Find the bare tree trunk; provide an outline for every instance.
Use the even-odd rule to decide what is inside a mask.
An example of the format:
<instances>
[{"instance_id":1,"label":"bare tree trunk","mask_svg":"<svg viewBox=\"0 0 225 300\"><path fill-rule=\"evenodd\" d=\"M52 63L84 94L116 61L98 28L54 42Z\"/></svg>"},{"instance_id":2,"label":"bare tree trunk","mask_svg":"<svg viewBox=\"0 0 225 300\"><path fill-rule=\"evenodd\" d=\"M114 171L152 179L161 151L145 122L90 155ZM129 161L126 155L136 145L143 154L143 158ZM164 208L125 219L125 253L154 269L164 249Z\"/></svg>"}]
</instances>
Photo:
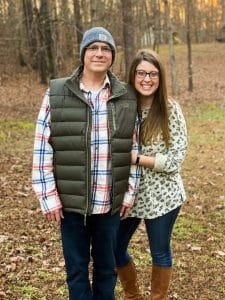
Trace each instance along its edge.
<instances>
[{"instance_id":1,"label":"bare tree trunk","mask_svg":"<svg viewBox=\"0 0 225 300\"><path fill-rule=\"evenodd\" d=\"M199 27L201 20L201 15L200 17L197 10L197 6L195 1L193 4L192 2L192 25L193 35L195 43L199 43L200 40L200 36L199 32L200 28ZM184 2L184 4L185 6L185 2L186 0Z\"/></svg>"},{"instance_id":2,"label":"bare tree trunk","mask_svg":"<svg viewBox=\"0 0 225 300\"><path fill-rule=\"evenodd\" d=\"M154 0L152 4L153 6L153 12L154 32L154 38L153 51L154 49L157 53L159 51L160 35L161 24L160 23L160 13L159 0Z\"/></svg>"},{"instance_id":3,"label":"bare tree trunk","mask_svg":"<svg viewBox=\"0 0 225 300\"><path fill-rule=\"evenodd\" d=\"M6 41L5 45L1 48L4 53L5 58L6 62L10 61L13 55L17 59L13 61L19 61L20 65L23 66L27 65L27 61L25 61L25 57L24 54L26 50L25 49L24 41L25 39L20 35L21 33L21 26L18 25L22 22L21 21L22 15L19 16L17 13L17 9L22 8L21 5L17 8L13 0L8 0L7 3L8 5L6 10L5 11L5 17L0 17L2 22L4 22L6 27L2 31L0 34L0 38L1 40L4 36L6 40ZM13 45L12 47L12 42L14 39Z\"/></svg>"},{"instance_id":4,"label":"bare tree trunk","mask_svg":"<svg viewBox=\"0 0 225 300\"><path fill-rule=\"evenodd\" d=\"M23 39L22 34L22 30L20 27L18 34L19 39L17 48L18 54L18 58L19 64L22 68L23 67L27 66L27 63L24 56L23 45L22 43Z\"/></svg>"},{"instance_id":5,"label":"bare tree trunk","mask_svg":"<svg viewBox=\"0 0 225 300\"><path fill-rule=\"evenodd\" d=\"M190 20L191 4L191 0L186 0L186 33L187 43L188 61L188 91L192 92L193 90L193 85L192 68L192 56L191 39L191 31Z\"/></svg>"},{"instance_id":6,"label":"bare tree trunk","mask_svg":"<svg viewBox=\"0 0 225 300\"><path fill-rule=\"evenodd\" d=\"M77 50L75 56L75 63L77 63L79 59L79 52L80 44L82 40L83 34L83 29L81 16L80 9L80 5L79 0L75 0L73 1L74 5L74 9L75 25L76 29L77 45Z\"/></svg>"},{"instance_id":7,"label":"bare tree trunk","mask_svg":"<svg viewBox=\"0 0 225 300\"><path fill-rule=\"evenodd\" d=\"M23 9L25 21L25 27L26 27L28 43L30 56L31 64L31 65L35 70L38 66L37 65L37 37L36 24L34 23L33 12L33 4L31 0L23 0Z\"/></svg>"},{"instance_id":8,"label":"bare tree trunk","mask_svg":"<svg viewBox=\"0 0 225 300\"><path fill-rule=\"evenodd\" d=\"M128 78L128 70L132 60L134 56L134 42L133 33L134 31L132 19L132 11L131 9L132 5L132 1L130 0L122 0L122 8L123 28L124 47L125 55L125 77Z\"/></svg>"},{"instance_id":9,"label":"bare tree trunk","mask_svg":"<svg viewBox=\"0 0 225 300\"><path fill-rule=\"evenodd\" d=\"M154 33L154 23L150 15L150 12L154 10L149 10L149 5L148 0L144 0L143 7L137 6L138 15L137 16L133 15L133 18L138 19L138 25L136 25L135 23L135 26L139 26L139 32L140 32L139 35L144 33L144 36L142 36L142 40L141 45L139 42L134 45L138 45L137 49L138 48L145 46L143 47L151 47L152 49L154 42L155 38ZM138 41L137 37L134 41ZM141 22L141 26L140 27L139 25Z\"/></svg>"},{"instance_id":10,"label":"bare tree trunk","mask_svg":"<svg viewBox=\"0 0 225 300\"><path fill-rule=\"evenodd\" d=\"M49 75L51 79L56 78L58 75L57 53L56 48L56 37L54 33L53 26L51 18L51 13L50 4L48 0L41 0L40 14L41 18L42 27L44 31L44 39L47 52L48 60L48 65Z\"/></svg>"},{"instance_id":11,"label":"bare tree trunk","mask_svg":"<svg viewBox=\"0 0 225 300\"><path fill-rule=\"evenodd\" d=\"M99 1L93 0L91 1L90 2L91 21L91 25L94 26L97 24L98 20L98 13L97 13L99 8L98 7L99 3L101 6L101 2L98 0Z\"/></svg>"},{"instance_id":12,"label":"bare tree trunk","mask_svg":"<svg viewBox=\"0 0 225 300\"><path fill-rule=\"evenodd\" d=\"M48 80L48 68L47 57L46 48L45 46L43 28L40 15L36 5L36 3L34 9L36 21L35 23L37 24L38 40L38 47L37 58L38 68L40 79L41 84L47 84Z\"/></svg>"},{"instance_id":13,"label":"bare tree trunk","mask_svg":"<svg viewBox=\"0 0 225 300\"><path fill-rule=\"evenodd\" d=\"M169 5L168 0L164 0L165 9L165 13L167 22L167 30L169 41L169 47L170 59L171 75L172 91L172 95L177 95L178 93L177 77L176 64L174 52L174 48L173 35L172 26L170 18L170 9Z\"/></svg>"},{"instance_id":14,"label":"bare tree trunk","mask_svg":"<svg viewBox=\"0 0 225 300\"><path fill-rule=\"evenodd\" d=\"M62 53L67 56L70 55L68 56L72 57L73 53L74 37L73 39L74 33L74 28L73 30L74 24L75 23L71 20L71 16L69 20L68 21L68 16L70 16L70 12L68 2L64 0L61 0L60 10L60 14L62 23L62 26L60 26L60 35L63 45Z\"/></svg>"},{"instance_id":15,"label":"bare tree trunk","mask_svg":"<svg viewBox=\"0 0 225 300\"><path fill-rule=\"evenodd\" d=\"M224 24L225 26L225 0L221 0L222 11L221 20L221 28Z\"/></svg>"}]
</instances>

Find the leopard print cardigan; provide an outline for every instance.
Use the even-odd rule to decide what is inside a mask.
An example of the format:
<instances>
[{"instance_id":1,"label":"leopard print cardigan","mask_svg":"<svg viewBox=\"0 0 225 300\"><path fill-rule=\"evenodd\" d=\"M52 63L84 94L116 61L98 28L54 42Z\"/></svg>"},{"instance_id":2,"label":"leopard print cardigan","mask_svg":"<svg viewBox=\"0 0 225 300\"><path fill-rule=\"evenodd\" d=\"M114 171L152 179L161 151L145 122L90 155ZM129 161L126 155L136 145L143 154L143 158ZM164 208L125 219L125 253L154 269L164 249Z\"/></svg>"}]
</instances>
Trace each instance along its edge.
<instances>
[{"instance_id":1,"label":"leopard print cardigan","mask_svg":"<svg viewBox=\"0 0 225 300\"><path fill-rule=\"evenodd\" d=\"M136 217L146 219L152 219L163 215L171 211L181 205L185 200L186 196L180 172L181 166L184 160L187 148L187 132L185 120L180 107L177 102L170 100L169 103L169 123L170 143L168 148L160 135L157 140L150 144L141 146L141 154L148 156L155 156L155 164L153 169L142 167L142 174L140 182L139 191L137 198L129 215L131 217ZM148 109L142 110L142 121L148 115Z\"/></svg>"}]
</instances>

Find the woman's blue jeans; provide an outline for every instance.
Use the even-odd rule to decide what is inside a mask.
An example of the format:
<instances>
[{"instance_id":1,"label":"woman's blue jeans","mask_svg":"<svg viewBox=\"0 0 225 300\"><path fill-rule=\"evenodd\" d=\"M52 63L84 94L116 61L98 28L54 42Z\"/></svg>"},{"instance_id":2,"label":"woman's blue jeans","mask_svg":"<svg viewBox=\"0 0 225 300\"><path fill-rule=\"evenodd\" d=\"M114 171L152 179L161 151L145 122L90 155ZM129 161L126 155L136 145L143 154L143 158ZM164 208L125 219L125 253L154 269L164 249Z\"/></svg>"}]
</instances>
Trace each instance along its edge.
<instances>
[{"instance_id":1,"label":"woman's blue jeans","mask_svg":"<svg viewBox=\"0 0 225 300\"><path fill-rule=\"evenodd\" d=\"M172 230L180 209L180 206L172 211L160 217L153 219L146 219L144 220L148 237L151 255L153 264L164 267L172 267L172 261L171 246L170 246ZM130 262L131 258L128 251L128 246L133 234L136 230L142 219L133 217L130 217L120 222L117 244L116 257L117 267L121 267L126 265Z\"/></svg>"},{"instance_id":2,"label":"woman's blue jeans","mask_svg":"<svg viewBox=\"0 0 225 300\"><path fill-rule=\"evenodd\" d=\"M115 259L115 254L116 242L120 219L119 212L111 216L111 213L87 216L86 221L86 226L84 223L84 216L80 214L74 213L64 212L64 218L61 223L61 231L63 250L67 275L67 283L69 291L69 300L115 300L114 291L116 283L116 277L115 268L116 264ZM90 283L89 276L89 264L92 256L93 263L92 284Z\"/></svg>"}]
</instances>

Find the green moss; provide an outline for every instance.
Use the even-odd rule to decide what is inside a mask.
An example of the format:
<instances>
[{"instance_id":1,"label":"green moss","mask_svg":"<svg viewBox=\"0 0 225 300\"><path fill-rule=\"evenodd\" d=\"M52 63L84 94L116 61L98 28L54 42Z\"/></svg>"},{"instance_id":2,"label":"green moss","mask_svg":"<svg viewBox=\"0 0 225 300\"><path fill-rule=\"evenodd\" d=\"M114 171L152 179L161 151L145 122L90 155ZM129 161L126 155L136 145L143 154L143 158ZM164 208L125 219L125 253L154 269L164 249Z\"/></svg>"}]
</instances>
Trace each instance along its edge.
<instances>
[{"instance_id":1,"label":"green moss","mask_svg":"<svg viewBox=\"0 0 225 300\"><path fill-rule=\"evenodd\" d=\"M23 300L40 300L41 295L39 289L36 288L30 285L26 285L26 284L20 286L16 285L12 285L9 287L10 289L13 293L14 295L16 292L16 295L21 296Z\"/></svg>"},{"instance_id":2,"label":"green moss","mask_svg":"<svg viewBox=\"0 0 225 300\"><path fill-rule=\"evenodd\" d=\"M191 219L189 215L188 217L183 216L179 216L179 217L176 223L175 222L173 233L177 238L188 239L193 235L204 235L208 233L209 229L197 220L196 219L194 220Z\"/></svg>"},{"instance_id":3,"label":"green moss","mask_svg":"<svg viewBox=\"0 0 225 300\"><path fill-rule=\"evenodd\" d=\"M38 270L37 275L43 282L43 280L46 281L52 281L53 279L52 273L42 270Z\"/></svg>"},{"instance_id":4,"label":"green moss","mask_svg":"<svg viewBox=\"0 0 225 300\"><path fill-rule=\"evenodd\" d=\"M1 131L1 128L0 130L0 142L5 140L6 138L6 134L5 133Z\"/></svg>"},{"instance_id":5,"label":"green moss","mask_svg":"<svg viewBox=\"0 0 225 300\"><path fill-rule=\"evenodd\" d=\"M220 143L224 141L224 133L225 113L225 109L215 104L209 103L205 103L199 105L195 107L195 110L192 110L187 118L188 134L189 148L196 145L215 144Z\"/></svg>"},{"instance_id":6,"label":"green moss","mask_svg":"<svg viewBox=\"0 0 225 300\"><path fill-rule=\"evenodd\" d=\"M20 129L27 130L34 130L35 126L36 125L32 122L24 121L6 121L0 120L0 131L3 130L22 130Z\"/></svg>"},{"instance_id":7,"label":"green moss","mask_svg":"<svg viewBox=\"0 0 225 300\"><path fill-rule=\"evenodd\" d=\"M15 144L15 142L20 141L18 142L24 143L25 140L30 140L33 138L34 134L35 124L31 122L25 121L10 121L0 120L0 143L11 143Z\"/></svg>"},{"instance_id":8,"label":"green moss","mask_svg":"<svg viewBox=\"0 0 225 300\"><path fill-rule=\"evenodd\" d=\"M220 132L221 133L215 133L211 131L203 133L201 133L201 134L193 132L189 132L188 140L190 148L192 145L193 144L202 145L207 143L208 144L215 144L216 142L220 142L223 138L224 133Z\"/></svg>"},{"instance_id":9,"label":"green moss","mask_svg":"<svg viewBox=\"0 0 225 300\"><path fill-rule=\"evenodd\" d=\"M60 295L64 296L64 299L68 299L68 290L66 286L64 285L60 286L57 290L57 294Z\"/></svg>"},{"instance_id":10,"label":"green moss","mask_svg":"<svg viewBox=\"0 0 225 300\"><path fill-rule=\"evenodd\" d=\"M213 121L215 120L220 121L224 123L225 121L225 108L223 107L219 107L218 105L207 103L209 104L202 104L198 106L197 115L196 115L199 120L209 121Z\"/></svg>"}]
</instances>

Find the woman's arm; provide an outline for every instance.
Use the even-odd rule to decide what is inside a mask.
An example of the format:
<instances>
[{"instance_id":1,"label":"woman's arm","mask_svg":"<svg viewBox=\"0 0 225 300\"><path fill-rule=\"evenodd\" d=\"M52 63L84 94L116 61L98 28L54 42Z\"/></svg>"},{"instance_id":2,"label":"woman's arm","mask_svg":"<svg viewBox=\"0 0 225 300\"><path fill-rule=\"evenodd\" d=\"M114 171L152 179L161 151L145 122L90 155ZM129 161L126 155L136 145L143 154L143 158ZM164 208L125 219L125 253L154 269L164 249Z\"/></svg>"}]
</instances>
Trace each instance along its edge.
<instances>
[{"instance_id":1,"label":"woman's arm","mask_svg":"<svg viewBox=\"0 0 225 300\"><path fill-rule=\"evenodd\" d=\"M152 169L156 172L160 172L171 173L179 171L184 159L186 153L187 147L187 134L186 123L183 114L179 105L175 102L173 102L171 112L169 117L169 121L170 141L167 151L162 153L158 152L153 156L148 156L140 154L137 155L133 154L132 157L132 163L137 165L137 163L141 166Z\"/></svg>"}]
</instances>

